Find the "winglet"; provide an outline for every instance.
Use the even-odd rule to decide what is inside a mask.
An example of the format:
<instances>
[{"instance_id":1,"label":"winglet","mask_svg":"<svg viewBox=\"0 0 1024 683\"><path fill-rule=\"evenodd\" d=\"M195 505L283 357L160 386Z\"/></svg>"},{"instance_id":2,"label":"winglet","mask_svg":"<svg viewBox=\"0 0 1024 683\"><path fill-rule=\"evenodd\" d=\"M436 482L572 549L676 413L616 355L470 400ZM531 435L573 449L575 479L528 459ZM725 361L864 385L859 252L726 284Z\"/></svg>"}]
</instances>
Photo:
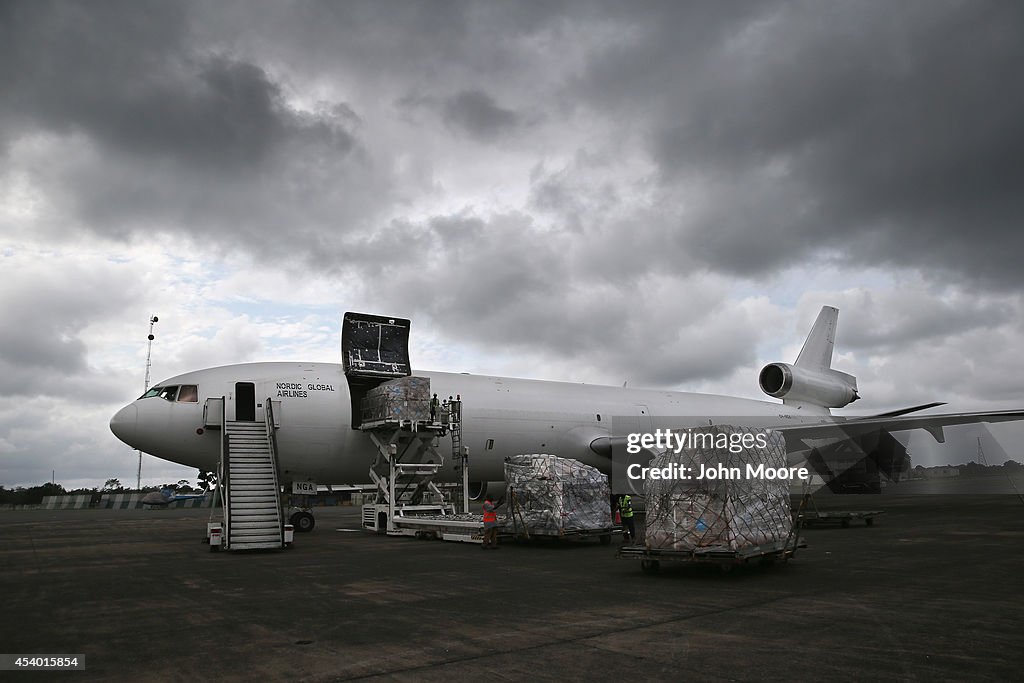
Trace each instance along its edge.
<instances>
[{"instance_id":1,"label":"winglet","mask_svg":"<svg viewBox=\"0 0 1024 683\"><path fill-rule=\"evenodd\" d=\"M829 306L823 306L795 362L795 366L818 370L829 369L831 366L839 309Z\"/></svg>"}]
</instances>

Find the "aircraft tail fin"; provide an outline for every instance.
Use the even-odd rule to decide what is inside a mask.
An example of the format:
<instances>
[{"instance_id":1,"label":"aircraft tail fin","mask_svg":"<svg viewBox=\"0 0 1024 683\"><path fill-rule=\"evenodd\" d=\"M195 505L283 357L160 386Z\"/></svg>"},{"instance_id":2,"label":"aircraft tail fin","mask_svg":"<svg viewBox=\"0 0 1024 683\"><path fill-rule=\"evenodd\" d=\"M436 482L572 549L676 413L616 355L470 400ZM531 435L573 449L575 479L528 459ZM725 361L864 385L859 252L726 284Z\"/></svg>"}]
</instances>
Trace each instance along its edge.
<instances>
[{"instance_id":1,"label":"aircraft tail fin","mask_svg":"<svg viewBox=\"0 0 1024 683\"><path fill-rule=\"evenodd\" d=\"M838 316L838 309L830 306L823 306L799 354L794 365L812 370L825 370L831 367Z\"/></svg>"},{"instance_id":2,"label":"aircraft tail fin","mask_svg":"<svg viewBox=\"0 0 1024 683\"><path fill-rule=\"evenodd\" d=\"M831 368L838 317L838 309L830 306L823 306L794 364L772 363L762 369L759 376L759 383L763 391L770 396L782 399L784 404L815 414L830 414L830 408L839 408L859 399L855 377Z\"/></svg>"}]
</instances>

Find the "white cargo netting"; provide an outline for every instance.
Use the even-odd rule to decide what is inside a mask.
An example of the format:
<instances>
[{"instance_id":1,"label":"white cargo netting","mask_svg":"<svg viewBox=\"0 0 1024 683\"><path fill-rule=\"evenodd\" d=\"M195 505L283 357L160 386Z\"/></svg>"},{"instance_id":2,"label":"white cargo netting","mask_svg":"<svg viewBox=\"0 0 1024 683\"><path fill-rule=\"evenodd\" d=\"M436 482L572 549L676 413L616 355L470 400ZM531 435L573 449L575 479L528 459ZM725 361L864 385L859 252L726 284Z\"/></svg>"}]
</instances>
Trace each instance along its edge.
<instances>
[{"instance_id":1,"label":"white cargo netting","mask_svg":"<svg viewBox=\"0 0 1024 683\"><path fill-rule=\"evenodd\" d=\"M425 377L409 376L386 381L369 390L362 402L362 422L393 421L427 421L429 417L430 389L430 379Z\"/></svg>"},{"instance_id":2,"label":"white cargo netting","mask_svg":"<svg viewBox=\"0 0 1024 683\"><path fill-rule=\"evenodd\" d=\"M748 463L757 471L758 464L770 468L785 468L787 464L785 441L779 432L724 425L687 430L692 434L711 434L717 438L703 440L693 439L678 453L666 451L656 455L648 467L663 469L681 465L692 478L645 478L646 516L646 546L651 549L689 551L699 550L739 552L745 548L786 541L792 529L788 480L749 476ZM715 447L723 442L721 434L737 440L741 434L755 437L760 434L765 447L745 447L733 453L728 446ZM702 468L739 474L740 478L696 478Z\"/></svg>"},{"instance_id":3,"label":"white cargo netting","mask_svg":"<svg viewBox=\"0 0 1024 683\"><path fill-rule=\"evenodd\" d=\"M506 531L520 531L560 533L608 529L612 527L608 478L598 470L574 460L546 454L514 456L507 458L505 464L506 493L504 527Z\"/></svg>"}]
</instances>

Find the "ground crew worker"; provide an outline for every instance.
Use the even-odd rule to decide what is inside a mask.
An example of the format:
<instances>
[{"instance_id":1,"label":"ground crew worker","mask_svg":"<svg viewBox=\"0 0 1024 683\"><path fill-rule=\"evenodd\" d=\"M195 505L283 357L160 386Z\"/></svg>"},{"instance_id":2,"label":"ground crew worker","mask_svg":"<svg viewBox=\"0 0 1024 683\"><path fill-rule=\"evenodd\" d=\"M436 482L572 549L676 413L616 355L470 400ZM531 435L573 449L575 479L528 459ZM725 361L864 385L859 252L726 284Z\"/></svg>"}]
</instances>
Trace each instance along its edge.
<instances>
[{"instance_id":1,"label":"ground crew worker","mask_svg":"<svg viewBox=\"0 0 1024 683\"><path fill-rule=\"evenodd\" d=\"M629 542L636 539L636 535L634 517L634 513L631 504L631 499L629 495L625 494L619 498L619 509L623 527L623 534L624 542Z\"/></svg>"},{"instance_id":2,"label":"ground crew worker","mask_svg":"<svg viewBox=\"0 0 1024 683\"><path fill-rule=\"evenodd\" d=\"M499 500L496 504L492 502L492 497L488 494L485 498L483 505L484 536L483 541L482 548L486 549L490 548L497 549L497 518L496 509L503 504L503 499Z\"/></svg>"},{"instance_id":3,"label":"ground crew worker","mask_svg":"<svg viewBox=\"0 0 1024 683\"><path fill-rule=\"evenodd\" d=\"M436 393L434 393L429 405L430 415L430 422L435 424L437 412L440 402Z\"/></svg>"}]
</instances>

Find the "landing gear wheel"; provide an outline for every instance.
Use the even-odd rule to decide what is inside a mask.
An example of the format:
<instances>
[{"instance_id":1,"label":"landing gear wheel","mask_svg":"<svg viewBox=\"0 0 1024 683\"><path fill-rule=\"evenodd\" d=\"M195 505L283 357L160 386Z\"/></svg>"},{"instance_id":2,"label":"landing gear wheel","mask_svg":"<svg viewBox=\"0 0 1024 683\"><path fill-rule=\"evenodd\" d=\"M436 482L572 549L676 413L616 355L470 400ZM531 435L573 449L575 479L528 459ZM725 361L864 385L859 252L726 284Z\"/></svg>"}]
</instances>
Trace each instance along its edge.
<instances>
[{"instance_id":1,"label":"landing gear wheel","mask_svg":"<svg viewBox=\"0 0 1024 683\"><path fill-rule=\"evenodd\" d=\"M290 522L294 527L295 531L304 533L312 531L315 526L315 518L311 513L302 511L304 512L297 512L290 517Z\"/></svg>"},{"instance_id":2,"label":"landing gear wheel","mask_svg":"<svg viewBox=\"0 0 1024 683\"><path fill-rule=\"evenodd\" d=\"M604 534L599 537L600 543L603 546L607 546L611 544L612 538L610 534Z\"/></svg>"},{"instance_id":3,"label":"landing gear wheel","mask_svg":"<svg viewBox=\"0 0 1024 683\"><path fill-rule=\"evenodd\" d=\"M866 526L873 526L874 522L874 518L868 517L865 521Z\"/></svg>"}]
</instances>

